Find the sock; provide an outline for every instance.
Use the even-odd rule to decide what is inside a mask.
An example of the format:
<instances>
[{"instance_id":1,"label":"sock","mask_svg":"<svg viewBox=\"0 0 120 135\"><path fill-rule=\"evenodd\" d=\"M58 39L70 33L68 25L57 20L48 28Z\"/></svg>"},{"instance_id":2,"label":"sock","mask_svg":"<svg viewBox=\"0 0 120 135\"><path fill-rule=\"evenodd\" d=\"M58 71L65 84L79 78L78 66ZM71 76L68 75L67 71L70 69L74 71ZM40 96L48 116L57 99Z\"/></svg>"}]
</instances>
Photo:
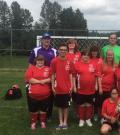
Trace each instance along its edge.
<instances>
[{"instance_id":1,"label":"sock","mask_svg":"<svg viewBox=\"0 0 120 135\"><path fill-rule=\"evenodd\" d=\"M86 118L85 119L87 120L92 118L94 111L92 104L91 106L86 106L86 116L85 114Z\"/></svg>"},{"instance_id":2,"label":"sock","mask_svg":"<svg viewBox=\"0 0 120 135\"><path fill-rule=\"evenodd\" d=\"M39 119L40 117L40 122L46 122L46 113L43 113L38 116L40 116Z\"/></svg>"},{"instance_id":3,"label":"sock","mask_svg":"<svg viewBox=\"0 0 120 135\"><path fill-rule=\"evenodd\" d=\"M38 113L31 113L31 123L36 123L38 118Z\"/></svg>"},{"instance_id":4,"label":"sock","mask_svg":"<svg viewBox=\"0 0 120 135\"><path fill-rule=\"evenodd\" d=\"M85 108L87 107L82 106L78 106L78 109L79 117L81 120L85 120Z\"/></svg>"}]
</instances>

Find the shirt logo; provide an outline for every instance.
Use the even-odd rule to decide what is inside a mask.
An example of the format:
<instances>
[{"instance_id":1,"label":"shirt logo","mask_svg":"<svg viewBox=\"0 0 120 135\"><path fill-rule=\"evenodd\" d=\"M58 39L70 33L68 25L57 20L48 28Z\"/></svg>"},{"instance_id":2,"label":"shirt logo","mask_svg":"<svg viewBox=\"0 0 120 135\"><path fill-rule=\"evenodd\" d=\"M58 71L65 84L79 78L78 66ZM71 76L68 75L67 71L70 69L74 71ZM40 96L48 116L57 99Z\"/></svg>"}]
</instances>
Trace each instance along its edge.
<instances>
[{"instance_id":1,"label":"shirt logo","mask_svg":"<svg viewBox=\"0 0 120 135\"><path fill-rule=\"evenodd\" d=\"M70 70L70 63L71 62L67 61L65 68L66 71Z\"/></svg>"},{"instance_id":2,"label":"shirt logo","mask_svg":"<svg viewBox=\"0 0 120 135\"><path fill-rule=\"evenodd\" d=\"M89 68L88 66L89 70L89 72L95 72L95 69L92 64L89 64Z\"/></svg>"}]
</instances>

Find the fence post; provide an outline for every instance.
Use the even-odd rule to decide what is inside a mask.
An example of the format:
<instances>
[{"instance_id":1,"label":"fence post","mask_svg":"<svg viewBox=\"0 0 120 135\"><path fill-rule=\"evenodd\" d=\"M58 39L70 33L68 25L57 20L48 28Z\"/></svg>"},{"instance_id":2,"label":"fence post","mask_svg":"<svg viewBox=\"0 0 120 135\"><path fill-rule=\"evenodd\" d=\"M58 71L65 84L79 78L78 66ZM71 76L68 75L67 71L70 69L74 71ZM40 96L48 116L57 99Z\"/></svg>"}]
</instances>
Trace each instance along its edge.
<instances>
[{"instance_id":1,"label":"fence post","mask_svg":"<svg viewBox=\"0 0 120 135\"><path fill-rule=\"evenodd\" d=\"M13 54L13 31L11 27L11 40L10 53L11 58Z\"/></svg>"}]
</instances>

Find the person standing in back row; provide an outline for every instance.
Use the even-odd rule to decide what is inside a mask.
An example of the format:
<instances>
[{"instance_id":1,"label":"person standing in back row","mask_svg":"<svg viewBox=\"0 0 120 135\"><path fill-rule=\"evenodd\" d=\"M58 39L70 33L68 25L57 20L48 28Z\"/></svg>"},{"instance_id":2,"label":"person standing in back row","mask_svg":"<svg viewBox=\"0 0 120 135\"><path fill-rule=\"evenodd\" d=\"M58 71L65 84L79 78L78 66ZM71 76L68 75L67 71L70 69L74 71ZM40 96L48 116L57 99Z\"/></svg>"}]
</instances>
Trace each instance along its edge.
<instances>
[{"instance_id":1,"label":"person standing in back row","mask_svg":"<svg viewBox=\"0 0 120 135\"><path fill-rule=\"evenodd\" d=\"M55 58L57 54L57 50L52 47L51 45L52 41L51 37L49 33L45 33L42 35L41 44L39 47L34 48L31 52L30 56L29 57L29 66L33 65L34 63L35 56L36 58L38 55L42 55L45 59L45 66L50 66L50 64L53 58ZM53 103L54 97L52 93L51 94L51 101L49 102L49 106L47 114L47 118L49 121L52 117L52 113Z\"/></svg>"},{"instance_id":2,"label":"person standing in back row","mask_svg":"<svg viewBox=\"0 0 120 135\"><path fill-rule=\"evenodd\" d=\"M114 54L115 65L116 64L118 64L120 60L120 46L117 45L117 35L113 33L114 34L110 34L109 39L109 44L103 47L101 51L101 55L104 60L106 57L106 53L108 50L112 50Z\"/></svg>"}]
</instances>

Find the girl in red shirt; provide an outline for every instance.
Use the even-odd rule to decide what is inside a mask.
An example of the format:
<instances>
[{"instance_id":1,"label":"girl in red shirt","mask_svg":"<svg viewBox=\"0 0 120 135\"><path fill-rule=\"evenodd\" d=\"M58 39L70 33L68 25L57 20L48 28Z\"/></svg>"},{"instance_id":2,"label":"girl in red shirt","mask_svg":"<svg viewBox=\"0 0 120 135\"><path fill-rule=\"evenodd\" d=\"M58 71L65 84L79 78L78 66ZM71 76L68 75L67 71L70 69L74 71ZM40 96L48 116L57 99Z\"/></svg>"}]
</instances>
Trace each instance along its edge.
<instances>
[{"instance_id":1,"label":"girl in red shirt","mask_svg":"<svg viewBox=\"0 0 120 135\"><path fill-rule=\"evenodd\" d=\"M66 58L72 62L75 63L80 60L81 54L78 49L78 45L76 40L74 39L69 39L67 42L68 51L66 55Z\"/></svg>"},{"instance_id":2,"label":"girl in red shirt","mask_svg":"<svg viewBox=\"0 0 120 135\"><path fill-rule=\"evenodd\" d=\"M78 82L77 80L78 83L76 87L76 79L74 76L74 92L78 93L77 94L76 99L76 103L79 107L79 119L80 117L79 125L80 127L84 126L85 123L85 121L88 126L92 126L91 120L93 113L93 100L95 92L95 88L97 73L97 68L91 63L90 62L89 58L89 54L88 50L84 50L86 51L81 52L81 61L75 64L75 73L78 74L78 80L77 78Z\"/></svg>"},{"instance_id":3,"label":"girl in red shirt","mask_svg":"<svg viewBox=\"0 0 120 135\"><path fill-rule=\"evenodd\" d=\"M110 92L115 85L115 73L116 65L114 63L114 54L112 50L109 50L105 53L107 53L106 56L106 58L103 63L99 71L100 71L100 76L101 76L99 81L100 81L99 97L99 106L101 107L104 100L110 96Z\"/></svg>"},{"instance_id":4,"label":"girl in red shirt","mask_svg":"<svg viewBox=\"0 0 120 135\"><path fill-rule=\"evenodd\" d=\"M118 118L119 112L117 108L119 100L118 96L118 92L117 89L112 89L110 94L110 98L108 98L103 102L102 109L102 118L103 116L102 122L102 126L100 130L101 134L103 135L107 135L109 131L113 129L114 127L118 127Z\"/></svg>"},{"instance_id":5,"label":"girl in red shirt","mask_svg":"<svg viewBox=\"0 0 120 135\"><path fill-rule=\"evenodd\" d=\"M49 67L45 66L44 67L45 61L45 60L43 56L39 55L39 56L35 58L35 65L30 66L26 71L25 75L25 79L29 84L29 90L28 97L29 95L28 101L28 105L31 117L31 129L34 130L36 129L36 125L38 117L39 112L40 110L40 114L39 116L41 123L41 128L46 128L46 123L45 125L46 119L46 113L49 103L49 97L51 92L50 85L50 72Z\"/></svg>"},{"instance_id":6,"label":"girl in red shirt","mask_svg":"<svg viewBox=\"0 0 120 135\"><path fill-rule=\"evenodd\" d=\"M91 63L95 66L99 68L100 68L103 62L103 61L100 57L100 47L99 49L98 45L94 45L90 47L90 52L89 53L90 59L90 63ZM97 84L98 80L96 80L96 90L94 104L94 120L97 121L98 119L98 113L99 109L98 107L99 95L98 97L99 93L98 86L97 87L98 82Z\"/></svg>"}]
</instances>

